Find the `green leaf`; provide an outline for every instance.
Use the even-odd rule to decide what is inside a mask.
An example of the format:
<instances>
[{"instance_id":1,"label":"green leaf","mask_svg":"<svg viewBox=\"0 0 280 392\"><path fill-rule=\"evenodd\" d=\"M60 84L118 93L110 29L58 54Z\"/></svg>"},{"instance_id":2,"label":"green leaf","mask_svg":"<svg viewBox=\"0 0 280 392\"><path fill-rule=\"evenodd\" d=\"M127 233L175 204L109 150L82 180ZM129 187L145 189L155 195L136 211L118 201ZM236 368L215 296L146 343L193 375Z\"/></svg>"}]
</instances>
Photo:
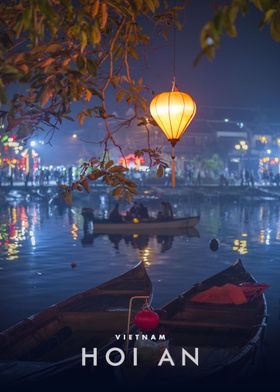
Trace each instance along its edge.
<instances>
[{"instance_id":1,"label":"green leaf","mask_svg":"<svg viewBox=\"0 0 280 392\"><path fill-rule=\"evenodd\" d=\"M234 25L230 23L229 23L225 26L226 28L226 30L229 37L233 38L237 36L237 31L235 25Z\"/></svg>"},{"instance_id":2,"label":"green leaf","mask_svg":"<svg viewBox=\"0 0 280 392\"><path fill-rule=\"evenodd\" d=\"M155 6L154 1L152 0L146 0L146 3L148 7L150 10L151 11L154 13L156 9Z\"/></svg>"},{"instance_id":3,"label":"green leaf","mask_svg":"<svg viewBox=\"0 0 280 392\"><path fill-rule=\"evenodd\" d=\"M264 23L266 23L270 22L272 18L276 11L276 9L270 9L266 11L264 17Z\"/></svg>"},{"instance_id":4,"label":"green leaf","mask_svg":"<svg viewBox=\"0 0 280 392\"><path fill-rule=\"evenodd\" d=\"M101 35L100 30L96 22L92 27L91 32L91 42L93 46L98 45L100 43L101 39Z\"/></svg>"},{"instance_id":5,"label":"green leaf","mask_svg":"<svg viewBox=\"0 0 280 392\"><path fill-rule=\"evenodd\" d=\"M80 56L77 56L76 62L78 70L80 71L84 71L85 69L85 63L86 65L84 57L82 55L78 55Z\"/></svg>"},{"instance_id":6,"label":"green leaf","mask_svg":"<svg viewBox=\"0 0 280 392\"><path fill-rule=\"evenodd\" d=\"M28 8L26 8L23 13L23 24L25 29L28 29L29 28L31 24L32 12L32 7Z\"/></svg>"},{"instance_id":7,"label":"green leaf","mask_svg":"<svg viewBox=\"0 0 280 392\"><path fill-rule=\"evenodd\" d=\"M239 10L239 7L235 5L233 5L228 8L228 13L227 13L229 20L231 23L235 23Z\"/></svg>"},{"instance_id":8,"label":"green leaf","mask_svg":"<svg viewBox=\"0 0 280 392\"><path fill-rule=\"evenodd\" d=\"M276 42L280 42L280 14L278 11L277 14L276 13L271 21L270 28L271 34L273 38Z\"/></svg>"},{"instance_id":9,"label":"green leaf","mask_svg":"<svg viewBox=\"0 0 280 392\"><path fill-rule=\"evenodd\" d=\"M96 76L97 72L97 68L98 68L96 61L93 60L89 58L87 58L87 67L88 71L92 76Z\"/></svg>"},{"instance_id":10,"label":"green leaf","mask_svg":"<svg viewBox=\"0 0 280 392\"><path fill-rule=\"evenodd\" d=\"M81 52L83 52L87 45L87 35L85 31L82 31L81 34Z\"/></svg>"},{"instance_id":11,"label":"green leaf","mask_svg":"<svg viewBox=\"0 0 280 392\"><path fill-rule=\"evenodd\" d=\"M1 79L0 80L0 103L5 104L7 103L7 96L5 90L4 85Z\"/></svg>"},{"instance_id":12,"label":"green leaf","mask_svg":"<svg viewBox=\"0 0 280 392\"><path fill-rule=\"evenodd\" d=\"M180 21L176 20L175 23L176 26L179 31L182 31L183 27L183 25Z\"/></svg>"},{"instance_id":13,"label":"green leaf","mask_svg":"<svg viewBox=\"0 0 280 392\"><path fill-rule=\"evenodd\" d=\"M254 5L260 10L262 11L263 10L262 5L262 4L261 0L251 0Z\"/></svg>"},{"instance_id":14,"label":"green leaf","mask_svg":"<svg viewBox=\"0 0 280 392\"><path fill-rule=\"evenodd\" d=\"M18 75L19 73L18 69L12 66L8 65L2 65L4 66L0 67L0 72L3 74Z\"/></svg>"},{"instance_id":15,"label":"green leaf","mask_svg":"<svg viewBox=\"0 0 280 392\"><path fill-rule=\"evenodd\" d=\"M139 59L139 56L136 50L135 49L135 48L130 47L129 49L128 47L128 52L130 56L137 60Z\"/></svg>"},{"instance_id":16,"label":"green leaf","mask_svg":"<svg viewBox=\"0 0 280 392\"><path fill-rule=\"evenodd\" d=\"M123 99L126 93L126 91L122 89L119 89L116 95L116 99L119 104Z\"/></svg>"}]
</instances>

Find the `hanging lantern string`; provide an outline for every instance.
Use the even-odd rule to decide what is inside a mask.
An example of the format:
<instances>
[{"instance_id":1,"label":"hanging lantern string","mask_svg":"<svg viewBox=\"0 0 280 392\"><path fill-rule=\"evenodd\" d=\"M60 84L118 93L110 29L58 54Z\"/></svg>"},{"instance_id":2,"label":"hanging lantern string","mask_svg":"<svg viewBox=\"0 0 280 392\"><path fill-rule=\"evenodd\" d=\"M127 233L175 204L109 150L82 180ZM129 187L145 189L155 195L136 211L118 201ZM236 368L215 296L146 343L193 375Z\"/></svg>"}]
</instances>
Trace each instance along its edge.
<instances>
[{"instance_id":1,"label":"hanging lantern string","mask_svg":"<svg viewBox=\"0 0 280 392\"><path fill-rule=\"evenodd\" d=\"M172 87L172 91L176 91L177 90L176 83L176 30L175 17L176 13L175 9L176 5L176 0L175 3L173 14L173 46L173 76Z\"/></svg>"},{"instance_id":2,"label":"hanging lantern string","mask_svg":"<svg viewBox=\"0 0 280 392\"><path fill-rule=\"evenodd\" d=\"M178 90L176 84L176 25L175 23L176 13L175 9L176 5L176 0L175 1L173 16L173 73L172 92L173 92ZM171 165L171 169L172 175L171 173L172 183L172 188L175 188L175 144L177 143L172 143Z\"/></svg>"},{"instance_id":3,"label":"hanging lantern string","mask_svg":"<svg viewBox=\"0 0 280 392\"><path fill-rule=\"evenodd\" d=\"M173 40L170 38L172 49L172 61L170 65L173 63L173 72L172 91L161 93L154 97L150 104L150 112L157 125L162 129L172 146L171 162L172 180L172 187L175 188L175 144L178 142L192 120L196 111L196 105L191 96L178 90L176 83L176 4L176 0L174 0L173 15Z\"/></svg>"}]
</instances>

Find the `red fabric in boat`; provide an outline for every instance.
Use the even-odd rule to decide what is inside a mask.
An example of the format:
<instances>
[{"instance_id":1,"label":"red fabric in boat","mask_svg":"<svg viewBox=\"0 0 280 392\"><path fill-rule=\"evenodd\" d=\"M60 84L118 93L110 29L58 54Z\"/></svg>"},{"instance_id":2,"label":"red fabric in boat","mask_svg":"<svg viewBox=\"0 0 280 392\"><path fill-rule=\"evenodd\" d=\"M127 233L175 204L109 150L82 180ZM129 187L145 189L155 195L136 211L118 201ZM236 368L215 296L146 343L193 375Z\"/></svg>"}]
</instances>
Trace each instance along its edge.
<instances>
[{"instance_id":1,"label":"red fabric in boat","mask_svg":"<svg viewBox=\"0 0 280 392\"><path fill-rule=\"evenodd\" d=\"M199 293L192 297L191 300L193 302L205 303L220 304L234 304L238 305L246 303L252 300L263 293L264 290L270 286L264 284L245 282L238 285L230 284L226 284L222 286L214 286L209 289Z\"/></svg>"},{"instance_id":2,"label":"red fabric in boat","mask_svg":"<svg viewBox=\"0 0 280 392\"><path fill-rule=\"evenodd\" d=\"M270 287L269 285L263 283L245 282L239 285L242 289L248 301L252 300L260 295L264 292L264 290Z\"/></svg>"},{"instance_id":3,"label":"red fabric in boat","mask_svg":"<svg viewBox=\"0 0 280 392\"><path fill-rule=\"evenodd\" d=\"M209 289L204 291L197 294L193 297L191 299L192 302L208 303L217 304L242 304L247 303L247 299L241 287L233 284L226 284L222 286L214 286Z\"/></svg>"}]
</instances>

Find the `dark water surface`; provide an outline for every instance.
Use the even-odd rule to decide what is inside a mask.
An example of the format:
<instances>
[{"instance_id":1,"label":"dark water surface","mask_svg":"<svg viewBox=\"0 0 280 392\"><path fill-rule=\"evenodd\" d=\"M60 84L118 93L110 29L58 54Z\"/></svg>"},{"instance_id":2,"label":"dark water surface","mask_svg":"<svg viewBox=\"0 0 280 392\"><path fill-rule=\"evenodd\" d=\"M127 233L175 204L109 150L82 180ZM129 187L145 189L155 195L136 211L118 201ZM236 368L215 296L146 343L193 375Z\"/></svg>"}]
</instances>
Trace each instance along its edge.
<instances>
[{"instance_id":1,"label":"dark water surface","mask_svg":"<svg viewBox=\"0 0 280 392\"><path fill-rule=\"evenodd\" d=\"M195 203L178 202L176 209L177 216L200 214L201 220L198 226L200 237L185 236L161 237L131 236L126 238L102 235L88 238L84 238L82 217L78 206L60 211L45 204L20 202L13 205L1 205L0 215L0 330L69 296L99 284L130 269L140 260L144 260L154 287L154 307L160 306L191 286L196 282L224 269L239 257L243 260L245 266L255 277L258 281L267 283L272 287L266 292L269 314L266 344L266 358L270 366L274 366L272 359L280 348L280 332L279 310L280 288L280 202L249 202L241 204ZM221 246L217 252L212 252L209 248L209 240L214 237L218 238ZM103 200L96 199L94 203L96 207L106 209Z\"/></svg>"}]
</instances>

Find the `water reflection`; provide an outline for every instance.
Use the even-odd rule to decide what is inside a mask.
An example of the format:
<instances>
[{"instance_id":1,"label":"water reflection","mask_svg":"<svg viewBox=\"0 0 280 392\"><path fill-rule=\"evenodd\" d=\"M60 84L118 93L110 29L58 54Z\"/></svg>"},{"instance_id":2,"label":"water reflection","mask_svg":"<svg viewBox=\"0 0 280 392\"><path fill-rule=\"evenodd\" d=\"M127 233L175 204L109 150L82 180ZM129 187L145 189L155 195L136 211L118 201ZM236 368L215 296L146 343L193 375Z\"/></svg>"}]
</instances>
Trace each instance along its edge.
<instances>
[{"instance_id":1,"label":"water reflection","mask_svg":"<svg viewBox=\"0 0 280 392\"><path fill-rule=\"evenodd\" d=\"M199 281L222 270L240 256L249 271L260 281L267 283L272 287L267 291L269 307L269 333L274 339L270 347L277 347L275 340L279 341L279 305L280 291L279 280L280 202L264 203L223 204L187 202L179 199L174 213L178 216L200 215L199 234L196 229L188 232L157 233L151 236L137 233L129 235L105 235L83 230L83 220L80 207L67 208L62 212L56 206L52 207L47 204L25 203L2 206L0 210L0 296L2 300L0 308L0 330L48 306L72 295L99 284L132 268L140 259L145 262L154 286L154 307L161 306ZM97 197L88 203L95 209L97 215L105 216L105 211L111 207L101 203ZM212 237L219 239L220 246L217 252L212 252L209 248L209 241ZM150 205L151 215L159 207Z\"/></svg>"},{"instance_id":2,"label":"water reflection","mask_svg":"<svg viewBox=\"0 0 280 392\"><path fill-rule=\"evenodd\" d=\"M32 249L36 247L36 231L39 224L40 210L39 206L25 207L27 206L10 206L5 208L6 209L1 208L0 239L0 260L7 259L5 260L11 261L18 260L19 258L20 249L25 241L30 240L29 243Z\"/></svg>"},{"instance_id":3,"label":"water reflection","mask_svg":"<svg viewBox=\"0 0 280 392\"><path fill-rule=\"evenodd\" d=\"M116 234L106 235L95 234L93 230L87 230L83 224L83 219L78 208L69 208L59 211L56 206L50 208L47 204L21 204L2 207L0 214L0 260L10 261L19 260L23 245L30 252L36 254L40 241L38 241L38 233L49 219L54 219L58 222L55 230L59 232L63 227L69 227L69 233L73 242L79 246L79 242L84 247L95 246L95 240L101 241L107 238L114 251L119 252L122 246L143 252L151 246L157 249L159 253L163 254L171 250L174 246L175 237L185 238L200 237L198 232L195 228L184 232L160 233L151 236L137 233L129 235ZM206 225L210 235L219 238L225 236L230 239L232 251L241 255L248 255L251 251L251 243L256 242L262 246L269 246L275 241L280 241L280 206L266 203L258 205L246 204L240 205L214 204L206 204L187 206L184 202L178 203L176 209L177 216L192 215L201 215L201 226ZM104 204L99 204L100 211L95 205L97 213L104 216ZM144 258L148 256L143 254Z\"/></svg>"},{"instance_id":4,"label":"water reflection","mask_svg":"<svg viewBox=\"0 0 280 392\"><path fill-rule=\"evenodd\" d=\"M120 249L121 242L127 246L139 251L139 258L146 262L146 259L149 252L149 248L150 242L155 240L160 249L160 253L164 253L172 248L175 236L183 236L187 238L199 238L199 232L197 229L193 228L182 230L173 230L173 235L165 234L154 235L134 233L135 234L95 234L93 230L90 229L88 225L83 225L83 236L80 243L84 246L91 246L94 244L94 240L98 237L108 238L113 248L118 252Z\"/></svg>"},{"instance_id":5,"label":"water reflection","mask_svg":"<svg viewBox=\"0 0 280 392\"><path fill-rule=\"evenodd\" d=\"M248 253L247 240L243 239L235 239L233 242L233 250L241 255L244 255Z\"/></svg>"}]
</instances>

